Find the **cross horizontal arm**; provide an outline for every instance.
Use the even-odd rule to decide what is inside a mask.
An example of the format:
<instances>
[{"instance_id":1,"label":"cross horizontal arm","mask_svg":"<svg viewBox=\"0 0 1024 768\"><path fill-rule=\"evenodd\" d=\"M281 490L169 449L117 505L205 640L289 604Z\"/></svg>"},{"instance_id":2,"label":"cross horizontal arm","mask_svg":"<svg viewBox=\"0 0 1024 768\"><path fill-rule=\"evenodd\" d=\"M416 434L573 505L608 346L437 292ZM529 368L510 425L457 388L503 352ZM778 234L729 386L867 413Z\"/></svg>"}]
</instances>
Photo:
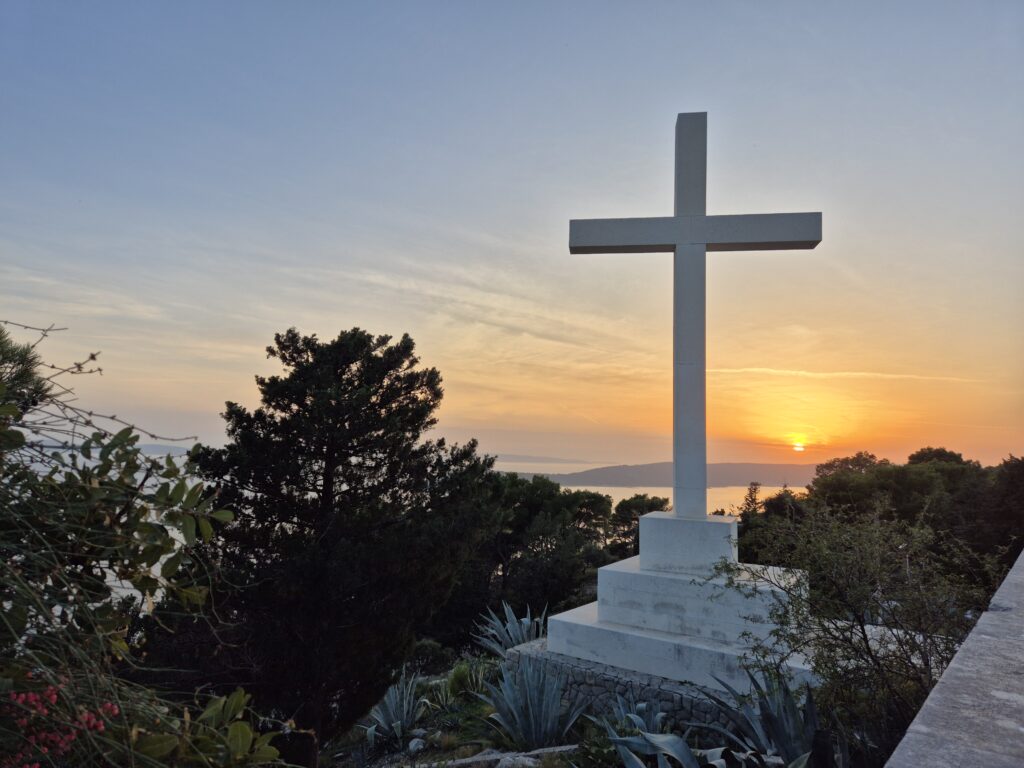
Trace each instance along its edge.
<instances>
[{"instance_id":1,"label":"cross horizontal arm","mask_svg":"<svg viewBox=\"0 0 1024 768\"><path fill-rule=\"evenodd\" d=\"M764 214L575 220L570 221L570 252L574 254L673 252L680 244L706 244L708 251L779 250L815 248L822 238L821 213Z\"/></svg>"},{"instance_id":2,"label":"cross horizontal arm","mask_svg":"<svg viewBox=\"0 0 1024 768\"><path fill-rule=\"evenodd\" d=\"M734 251L812 249L820 243L822 238L822 216L820 212L807 213L761 214L706 216L696 229L701 231L692 233L697 238L692 242L705 242L709 251Z\"/></svg>"},{"instance_id":3,"label":"cross horizontal arm","mask_svg":"<svg viewBox=\"0 0 1024 768\"><path fill-rule=\"evenodd\" d=\"M680 220L672 217L570 220L570 236L569 249L571 254L674 252L680 236Z\"/></svg>"}]
</instances>

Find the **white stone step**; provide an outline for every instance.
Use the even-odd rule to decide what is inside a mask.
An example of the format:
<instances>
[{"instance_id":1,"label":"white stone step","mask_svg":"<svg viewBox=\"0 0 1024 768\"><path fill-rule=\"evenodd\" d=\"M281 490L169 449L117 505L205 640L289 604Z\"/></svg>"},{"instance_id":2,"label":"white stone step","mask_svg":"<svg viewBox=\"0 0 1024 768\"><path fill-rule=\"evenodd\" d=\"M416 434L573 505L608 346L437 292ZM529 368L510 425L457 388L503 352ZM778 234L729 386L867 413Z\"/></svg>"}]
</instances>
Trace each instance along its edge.
<instances>
[{"instance_id":1,"label":"white stone step","mask_svg":"<svg viewBox=\"0 0 1024 768\"><path fill-rule=\"evenodd\" d=\"M738 642L742 633L747 632L758 638L767 637L773 627L769 622L769 607L786 596L779 590L759 586L756 596L749 597L727 586L724 576L709 579L687 574L642 570L640 557L634 557L601 568L598 572L598 620L604 622L712 640L718 642Z\"/></svg>"},{"instance_id":2,"label":"white stone step","mask_svg":"<svg viewBox=\"0 0 1024 768\"><path fill-rule=\"evenodd\" d=\"M598 604L594 602L549 618L547 649L552 652L589 660L629 670L712 688L721 689L716 677L741 690L749 689L749 680L741 665L745 647L741 644L620 625L598 620ZM809 674L801 663L793 665L799 679Z\"/></svg>"}]
</instances>

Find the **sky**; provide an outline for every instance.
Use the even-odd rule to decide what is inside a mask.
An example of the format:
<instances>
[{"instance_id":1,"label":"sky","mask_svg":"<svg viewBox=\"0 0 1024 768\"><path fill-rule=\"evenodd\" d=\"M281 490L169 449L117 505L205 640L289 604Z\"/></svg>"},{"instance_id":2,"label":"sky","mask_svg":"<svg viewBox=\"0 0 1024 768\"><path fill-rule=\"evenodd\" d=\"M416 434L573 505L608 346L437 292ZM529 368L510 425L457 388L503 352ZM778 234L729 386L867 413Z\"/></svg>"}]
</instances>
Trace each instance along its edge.
<instances>
[{"instance_id":1,"label":"sky","mask_svg":"<svg viewBox=\"0 0 1024 768\"><path fill-rule=\"evenodd\" d=\"M75 379L81 403L132 420L156 433L221 443L223 402L258 403L254 376L278 370L263 349L288 326L328 339L351 327L415 339L420 360L441 370L446 388L437 432L460 442L476 436L487 453L611 465L669 460L671 448L671 257L665 254L569 255L568 219L670 215L672 208L673 132L677 112L708 111L708 213L823 211L823 242L812 251L708 254L708 460L813 463L865 449L898 461L923 445L942 445L988 464L1024 450L1024 262L1019 233L1024 199L1024 3L720 2L307 2L72 3L7 0L0 5L0 320L68 327L42 345L47 359L67 363L99 350L103 375Z\"/></svg>"}]
</instances>

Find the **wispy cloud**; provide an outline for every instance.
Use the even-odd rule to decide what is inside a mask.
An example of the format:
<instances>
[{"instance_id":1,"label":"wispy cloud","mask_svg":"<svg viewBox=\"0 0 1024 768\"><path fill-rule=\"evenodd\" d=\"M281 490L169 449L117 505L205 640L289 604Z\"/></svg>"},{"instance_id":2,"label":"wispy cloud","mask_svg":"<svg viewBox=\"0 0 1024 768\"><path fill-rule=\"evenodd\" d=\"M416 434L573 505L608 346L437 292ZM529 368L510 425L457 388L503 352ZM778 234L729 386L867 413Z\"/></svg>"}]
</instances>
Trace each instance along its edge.
<instances>
[{"instance_id":1,"label":"wispy cloud","mask_svg":"<svg viewBox=\"0 0 1024 768\"><path fill-rule=\"evenodd\" d=\"M896 373L872 371L813 371L794 369L779 369L767 367L741 367L739 368L709 368L707 373L718 374L748 374L823 379L861 379L930 381L956 383L979 383L983 380L969 378L906 373Z\"/></svg>"}]
</instances>

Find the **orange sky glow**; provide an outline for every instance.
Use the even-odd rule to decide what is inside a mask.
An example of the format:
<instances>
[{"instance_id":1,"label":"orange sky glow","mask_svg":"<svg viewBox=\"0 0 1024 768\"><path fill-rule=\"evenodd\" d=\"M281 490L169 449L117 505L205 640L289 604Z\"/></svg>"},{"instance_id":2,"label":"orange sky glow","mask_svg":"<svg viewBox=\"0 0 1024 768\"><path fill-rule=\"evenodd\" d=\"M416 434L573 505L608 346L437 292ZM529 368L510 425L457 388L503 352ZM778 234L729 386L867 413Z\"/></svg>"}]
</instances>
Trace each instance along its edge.
<instances>
[{"instance_id":1,"label":"orange sky glow","mask_svg":"<svg viewBox=\"0 0 1024 768\"><path fill-rule=\"evenodd\" d=\"M224 401L257 402L253 376L276 371L263 349L288 326L329 338L350 327L414 338L423 363L440 368L446 392L437 433L461 441L477 436L484 452L599 464L663 462L671 458L671 258L665 254L570 255L567 246L569 219L668 215L672 211L673 129L679 111L708 111L708 213L822 211L824 240L814 251L708 254L708 460L812 463L864 450L898 461L923 445L944 446L987 464L1024 452L1024 270L1019 229L1024 189L1024 10L1020 4L859 7L807 3L778 8L749 4L670 4L650 15L619 5L535 9L477 4L333 7L272 17L204 6L140 8L104 19L88 10L20 3L1 11L0 87L6 98L0 144L0 317L32 325L68 326L42 347L47 359L67 363L99 350L105 374L76 380L82 403L129 418L157 433L222 442ZM679 45L679 29L702 29L692 45ZM607 51L608 36L622 39L621 50Z\"/></svg>"}]
</instances>

